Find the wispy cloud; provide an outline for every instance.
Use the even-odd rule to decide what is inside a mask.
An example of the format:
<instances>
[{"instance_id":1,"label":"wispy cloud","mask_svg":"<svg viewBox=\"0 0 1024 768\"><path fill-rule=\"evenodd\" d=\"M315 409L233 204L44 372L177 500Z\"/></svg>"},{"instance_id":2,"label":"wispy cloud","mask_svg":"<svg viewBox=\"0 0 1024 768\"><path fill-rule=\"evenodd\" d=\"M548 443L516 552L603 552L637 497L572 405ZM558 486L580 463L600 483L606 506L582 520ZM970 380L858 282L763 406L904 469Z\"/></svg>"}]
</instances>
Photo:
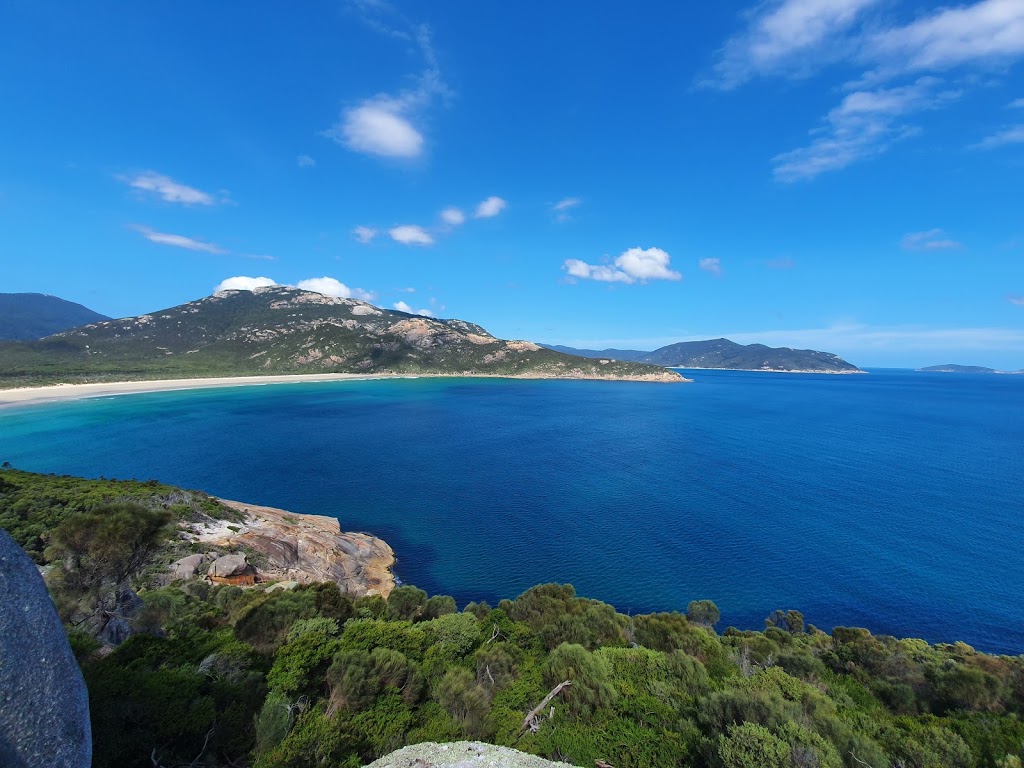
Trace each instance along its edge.
<instances>
[{"instance_id":1,"label":"wispy cloud","mask_svg":"<svg viewBox=\"0 0 1024 768\"><path fill-rule=\"evenodd\" d=\"M325 277L312 278L299 281L295 286L300 289L334 297L347 298L354 298L369 302L376 298L375 292L357 288L352 288L332 277L324 276Z\"/></svg>"},{"instance_id":2,"label":"wispy cloud","mask_svg":"<svg viewBox=\"0 0 1024 768\"><path fill-rule=\"evenodd\" d=\"M795 262L792 258L786 257L779 257L781 258L770 259L766 262L769 269L778 270L787 270L795 268Z\"/></svg>"},{"instance_id":3,"label":"wispy cloud","mask_svg":"<svg viewBox=\"0 0 1024 768\"><path fill-rule=\"evenodd\" d=\"M681 273L669 269L671 256L662 249L656 248L643 249L635 247L622 252L610 265L590 264L577 259L566 259L563 264L563 269L572 278L588 279L603 282L644 283L650 280L666 280L677 281L682 279Z\"/></svg>"},{"instance_id":4,"label":"wispy cloud","mask_svg":"<svg viewBox=\"0 0 1024 768\"><path fill-rule=\"evenodd\" d=\"M448 96L451 92L442 77L432 42L431 29L426 25L413 23L388 3L378 0L363 0L352 4L364 22L382 35L416 45L425 66L414 87L394 94L378 94L343 110L337 123L322 134L354 152L388 158L411 159L423 155L425 140L420 126L424 113L438 97Z\"/></svg>"},{"instance_id":5,"label":"wispy cloud","mask_svg":"<svg viewBox=\"0 0 1024 768\"><path fill-rule=\"evenodd\" d=\"M224 290L247 290L251 291L257 288L264 287L271 287L279 284L271 278L267 277L234 276L223 280L214 289L214 293Z\"/></svg>"},{"instance_id":6,"label":"wispy cloud","mask_svg":"<svg viewBox=\"0 0 1024 768\"><path fill-rule=\"evenodd\" d=\"M1012 101L1007 105L1010 108L1024 108L1024 98L1020 98Z\"/></svg>"},{"instance_id":7,"label":"wispy cloud","mask_svg":"<svg viewBox=\"0 0 1024 768\"><path fill-rule=\"evenodd\" d=\"M474 216L477 218L490 218L498 216L507 206L507 202L500 197L495 196L491 196L477 205Z\"/></svg>"},{"instance_id":8,"label":"wispy cloud","mask_svg":"<svg viewBox=\"0 0 1024 768\"><path fill-rule=\"evenodd\" d=\"M707 257L699 259L699 267L701 270L706 271L718 277L722 276L722 271L720 259L715 257Z\"/></svg>"},{"instance_id":9,"label":"wispy cloud","mask_svg":"<svg viewBox=\"0 0 1024 768\"><path fill-rule=\"evenodd\" d=\"M393 304L393 309L409 314L413 314L428 317L435 317L434 313L428 309L415 309L405 302L403 301L398 301Z\"/></svg>"},{"instance_id":10,"label":"wispy cloud","mask_svg":"<svg viewBox=\"0 0 1024 768\"><path fill-rule=\"evenodd\" d=\"M211 206L215 204L216 200L213 195L193 187L183 184L155 171L147 171L131 176L119 176L118 178L132 188L147 193L151 193L166 202L188 205L198 205Z\"/></svg>"},{"instance_id":11,"label":"wispy cloud","mask_svg":"<svg viewBox=\"0 0 1024 768\"><path fill-rule=\"evenodd\" d=\"M842 169L858 161L883 153L895 143L917 133L918 129L903 120L906 116L942 106L960 97L960 91L941 88L942 81L932 77L924 77L909 85L854 92L847 95L840 104L829 113L823 126L812 132L813 139L808 146L778 155L772 159L774 177L779 181L790 182L812 179L823 173Z\"/></svg>"},{"instance_id":12,"label":"wispy cloud","mask_svg":"<svg viewBox=\"0 0 1024 768\"><path fill-rule=\"evenodd\" d=\"M566 197L551 206L551 211L553 212L555 221L562 223L572 220L571 211L582 204L582 200L578 197Z\"/></svg>"},{"instance_id":13,"label":"wispy cloud","mask_svg":"<svg viewBox=\"0 0 1024 768\"><path fill-rule=\"evenodd\" d=\"M434 243L433 236L422 227L417 225L402 225L391 228L388 232L389 236L396 242L406 245L428 246Z\"/></svg>"},{"instance_id":14,"label":"wispy cloud","mask_svg":"<svg viewBox=\"0 0 1024 768\"><path fill-rule=\"evenodd\" d=\"M878 4L880 0L775 0L759 5L747 15L747 24L744 30L726 42L719 52L711 75L701 80L700 85L730 90L756 77L781 74L804 76L811 74L812 68L838 59L849 45L844 36L868 8Z\"/></svg>"},{"instance_id":15,"label":"wispy cloud","mask_svg":"<svg viewBox=\"0 0 1024 768\"><path fill-rule=\"evenodd\" d=\"M901 239L901 247L908 251L931 251L957 249L962 247L962 243L954 240L947 235L944 230L936 228L931 230L909 233Z\"/></svg>"},{"instance_id":16,"label":"wispy cloud","mask_svg":"<svg viewBox=\"0 0 1024 768\"><path fill-rule=\"evenodd\" d=\"M238 254L240 258L252 260L269 262L278 260L275 256L265 254Z\"/></svg>"},{"instance_id":17,"label":"wispy cloud","mask_svg":"<svg viewBox=\"0 0 1024 768\"><path fill-rule=\"evenodd\" d=\"M729 91L757 77L808 77L833 64L856 68L859 73L843 86L851 93L825 117L823 125L812 132L809 145L777 155L772 161L775 179L784 182L807 180L886 152L898 142L922 132L908 120L918 113L949 106L961 96L958 90L940 90L936 74L960 70L1000 71L1024 55L1024 3L1019 0L983 0L956 7L941 7L928 10L909 21L893 22L890 8L885 19L881 0L766 0L749 11L744 29L726 42L718 54L711 74L698 84ZM989 149L1022 140L1015 126L989 137L975 148ZM958 77L958 88L981 87L969 77ZM891 83L907 76L918 78L914 83Z\"/></svg>"},{"instance_id":18,"label":"wispy cloud","mask_svg":"<svg viewBox=\"0 0 1024 768\"><path fill-rule=\"evenodd\" d=\"M981 141L971 146L970 149L987 150L992 150L1006 145L1024 143L1024 124L1009 127L999 131L985 138Z\"/></svg>"},{"instance_id":19,"label":"wispy cloud","mask_svg":"<svg viewBox=\"0 0 1024 768\"><path fill-rule=\"evenodd\" d=\"M1024 307L1024 295L1012 295L1007 297L1009 302L1015 305Z\"/></svg>"},{"instance_id":20,"label":"wispy cloud","mask_svg":"<svg viewBox=\"0 0 1024 768\"><path fill-rule=\"evenodd\" d=\"M316 166L316 162L315 159L308 155L304 154L297 155L296 161L299 168L311 168Z\"/></svg>"},{"instance_id":21,"label":"wispy cloud","mask_svg":"<svg viewBox=\"0 0 1024 768\"><path fill-rule=\"evenodd\" d=\"M141 226L131 227L153 243L171 246L188 250L216 254L224 254L229 252L213 244L182 235L158 232L147 227Z\"/></svg>"},{"instance_id":22,"label":"wispy cloud","mask_svg":"<svg viewBox=\"0 0 1024 768\"><path fill-rule=\"evenodd\" d=\"M352 234L357 241L363 244L368 244L378 235L378 229L360 225L356 227L352 230Z\"/></svg>"}]
</instances>

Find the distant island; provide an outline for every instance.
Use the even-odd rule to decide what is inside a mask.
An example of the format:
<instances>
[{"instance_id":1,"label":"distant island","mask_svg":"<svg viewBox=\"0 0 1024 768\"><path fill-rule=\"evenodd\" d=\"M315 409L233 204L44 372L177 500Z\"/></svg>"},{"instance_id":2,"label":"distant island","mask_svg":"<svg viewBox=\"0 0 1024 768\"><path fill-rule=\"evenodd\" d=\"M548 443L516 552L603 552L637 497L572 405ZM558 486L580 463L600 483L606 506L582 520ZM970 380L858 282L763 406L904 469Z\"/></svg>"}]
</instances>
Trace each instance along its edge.
<instances>
[{"instance_id":1,"label":"distant island","mask_svg":"<svg viewBox=\"0 0 1024 768\"><path fill-rule=\"evenodd\" d=\"M616 360L651 364L674 368L698 368L811 373L864 373L861 369L834 354L813 350L800 350L783 347L774 348L759 344L742 345L724 338L676 343L651 351L613 349L593 350L554 345L544 345L549 349L569 354L593 358L608 358Z\"/></svg>"},{"instance_id":2,"label":"distant island","mask_svg":"<svg viewBox=\"0 0 1024 768\"><path fill-rule=\"evenodd\" d=\"M137 317L96 321L34 341L0 342L0 388L54 384L264 375L345 373L366 374L476 375L533 378L607 379L681 383L685 378L658 365L574 356L546 349L532 342L499 340L477 324L455 319L439 319L384 309L356 299L339 298L290 287L274 286L252 290L226 290L195 301Z\"/></svg>"},{"instance_id":3,"label":"distant island","mask_svg":"<svg viewBox=\"0 0 1024 768\"><path fill-rule=\"evenodd\" d=\"M0 293L0 340L35 340L82 325L109 320L110 318L81 305L51 295L38 293Z\"/></svg>"},{"instance_id":4,"label":"distant island","mask_svg":"<svg viewBox=\"0 0 1024 768\"><path fill-rule=\"evenodd\" d=\"M1024 373L1024 370L1012 371L1003 371L987 367L964 365L949 363L947 364L930 366L917 369L917 371L922 372L955 373L982 374L1019 374Z\"/></svg>"}]
</instances>

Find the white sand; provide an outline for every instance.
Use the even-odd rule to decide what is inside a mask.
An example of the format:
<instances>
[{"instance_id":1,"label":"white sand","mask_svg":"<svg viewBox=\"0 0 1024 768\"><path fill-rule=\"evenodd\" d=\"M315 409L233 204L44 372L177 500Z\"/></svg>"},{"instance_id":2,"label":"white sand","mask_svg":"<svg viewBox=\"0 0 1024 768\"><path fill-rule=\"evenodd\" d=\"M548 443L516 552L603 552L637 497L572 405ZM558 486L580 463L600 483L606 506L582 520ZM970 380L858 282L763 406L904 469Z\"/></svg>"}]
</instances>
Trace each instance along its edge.
<instances>
[{"instance_id":1,"label":"white sand","mask_svg":"<svg viewBox=\"0 0 1024 768\"><path fill-rule=\"evenodd\" d=\"M312 374L201 378L79 384L68 384L0 390L0 408L84 398L160 391L289 383L316 382L386 378L385 376L336 373L332 374Z\"/></svg>"}]
</instances>

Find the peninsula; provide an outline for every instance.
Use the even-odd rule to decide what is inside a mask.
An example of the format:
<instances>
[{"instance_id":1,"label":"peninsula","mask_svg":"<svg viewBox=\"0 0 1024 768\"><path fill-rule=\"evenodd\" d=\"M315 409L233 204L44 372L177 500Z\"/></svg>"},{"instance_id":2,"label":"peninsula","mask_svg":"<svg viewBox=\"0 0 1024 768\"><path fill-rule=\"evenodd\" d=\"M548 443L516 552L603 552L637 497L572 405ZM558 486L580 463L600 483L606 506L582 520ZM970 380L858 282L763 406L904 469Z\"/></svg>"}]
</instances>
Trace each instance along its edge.
<instances>
[{"instance_id":1,"label":"peninsula","mask_svg":"<svg viewBox=\"0 0 1024 768\"><path fill-rule=\"evenodd\" d=\"M290 287L274 286L250 290L230 290L146 315L92 323L34 341L0 342L0 388L62 384L297 374L420 375L485 375L522 378L608 379L660 382L685 382L684 377L657 365L573 356L553 351L529 341L498 339L478 325L457 319L439 319L384 309L359 300L334 297Z\"/></svg>"}]
</instances>

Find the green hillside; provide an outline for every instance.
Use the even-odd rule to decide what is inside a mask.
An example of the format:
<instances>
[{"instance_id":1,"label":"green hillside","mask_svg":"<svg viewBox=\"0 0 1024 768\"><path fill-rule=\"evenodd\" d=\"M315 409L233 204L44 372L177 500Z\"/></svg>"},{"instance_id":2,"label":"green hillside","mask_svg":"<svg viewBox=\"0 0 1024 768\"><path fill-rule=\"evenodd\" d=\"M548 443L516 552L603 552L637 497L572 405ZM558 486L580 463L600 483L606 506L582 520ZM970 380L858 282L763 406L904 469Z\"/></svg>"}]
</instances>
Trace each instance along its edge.
<instances>
[{"instance_id":1,"label":"green hillside","mask_svg":"<svg viewBox=\"0 0 1024 768\"><path fill-rule=\"evenodd\" d=\"M35 293L0 293L0 340L36 340L72 328L89 323L104 321L109 318L83 306L51 295Z\"/></svg>"},{"instance_id":2,"label":"green hillside","mask_svg":"<svg viewBox=\"0 0 1024 768\"><path fill-rule=\"evenodd\" d=\"M654 366L586 359L554 352L527 341L502 341L477 325L459 320L442 320L381 309L358 300L337 298L292 288L274 286L253 291L229 291L142 316L91 324L32 342L0 342L0 388L55 383L242 375L343 372L349 373L472 374L534 377L615 378L682 382L679 375Z\"/></svg>"}]
</instances>

